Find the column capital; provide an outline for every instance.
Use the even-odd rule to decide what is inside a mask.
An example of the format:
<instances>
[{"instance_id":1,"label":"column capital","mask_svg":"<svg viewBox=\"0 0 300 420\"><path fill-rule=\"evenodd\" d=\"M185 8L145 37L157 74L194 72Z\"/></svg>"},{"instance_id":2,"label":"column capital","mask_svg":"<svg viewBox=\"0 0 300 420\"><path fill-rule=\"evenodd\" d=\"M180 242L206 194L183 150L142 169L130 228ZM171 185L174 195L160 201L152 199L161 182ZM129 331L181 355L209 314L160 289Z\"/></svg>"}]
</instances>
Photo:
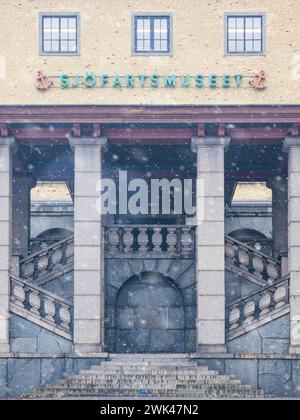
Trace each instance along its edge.
<instances>
[{"instance_id":1,"label":"column capital","mask_svg":"<svg viewBox=\"0 0 300 420\"><path fill-rule=\"evenodd\" d=\"M0 147L11 147L15 145L15 138L13 137L0 137Z\"/></svg>"},{"instance_id":2,"label":"column capital","mask_svg":"<svg viewBox=\"0 0 300 420\"><path fill-rule=\"evenodd\" d=\"M193 137L191 143L192 151L196 153L199 148L220 147L221 147L226 150L229 147L231 139L230 137L221 137L215 136L217 137Z\"/></svg>"},{"instance_id":3,"label":"column capital","mask_svg":"<svg viewBox=\"0 0 300 420\"><path fill-rule=\"evenodd\" d=\"M94 137L90 136L92 137L70 137L69 140L70 146L73 151L76 147L83 148L91 148L96 147L101 148L106 146L107 142L107 137Z\"/></svg>"},{"instance_id":4,"label":"column capital","mask_svg":"<svg viewBox=\"0 0 300 420\"><path fill-rule=\"evenodd\" d=\"M287 153L293 148L300 148L300 137L286 137L283 143L282 151L286 153Z\"/></svg>"}]
</instances>

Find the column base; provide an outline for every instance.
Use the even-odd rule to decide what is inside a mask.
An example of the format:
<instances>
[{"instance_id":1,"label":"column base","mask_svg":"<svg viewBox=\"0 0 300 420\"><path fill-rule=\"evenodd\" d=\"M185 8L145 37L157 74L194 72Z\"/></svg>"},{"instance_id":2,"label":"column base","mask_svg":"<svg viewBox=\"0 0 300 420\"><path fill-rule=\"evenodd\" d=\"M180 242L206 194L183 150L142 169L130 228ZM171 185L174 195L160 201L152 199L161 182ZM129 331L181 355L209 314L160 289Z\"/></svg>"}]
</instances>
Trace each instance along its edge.
<instances>
[{"instance_id":1,"label":"column base","mask_svg":"<svg viewBox=\"0 0 300 420\"><path fill-rule=\"evenodd\" d=\"M103 350L101 345L95 345L79 344L75 344L73 347L73 351L74 355L78 355L80 356L84 354L84 355L91 354L98 354L103 353Z\"/></svg>"},{"instance_id":2,"label":"column base","mask_svg":"<svg viewBox=\"0 0 300 420\"><path fill-rule=\"evenodd\" d=\"M226 345L198 345L197 348L197 354L227 354L227 349Z\"/></svg>"},{"instance_id":3,"label":"column base","mask_svg":"<svg viewBox=\"0 0 300 420\"><path fill-rule=\"evenodd\" d=\"M296 345L298 346L290 346L289 350L289 354L292 355L300 355L300 345Z\"/></svg>"}]
</instances>

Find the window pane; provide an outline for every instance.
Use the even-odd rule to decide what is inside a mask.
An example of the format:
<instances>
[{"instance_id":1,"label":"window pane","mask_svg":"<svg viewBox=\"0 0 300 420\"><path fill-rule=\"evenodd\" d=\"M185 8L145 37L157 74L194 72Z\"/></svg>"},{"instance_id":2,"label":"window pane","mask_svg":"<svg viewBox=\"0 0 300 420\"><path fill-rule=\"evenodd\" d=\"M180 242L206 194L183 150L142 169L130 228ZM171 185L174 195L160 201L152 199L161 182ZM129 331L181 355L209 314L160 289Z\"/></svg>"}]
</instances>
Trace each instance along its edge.
<instances>
[{"instance_id":1,"label":"window pane","mask_svg":"<svg viewBox=\"0 0 300 420\"><path fill-rule=\"evenodd\" d=\"M59 41L52 41L52 52L59 52Z\"/></svg>"},{"instance_id":2,"label":"window pane","mask_svg":"<svg viewBox=\"0 0 300 420\"><path fill-rule=\"evenodd\" d=\"M253 22L254 21L253 27L256 29L262 29L262 19L260 18L254 18Z\"/></svg>"},{"instance_id":3,"label":"window pane","mask_svg":"<svg viewBox=\"0 0 300 420\"><path fill-rule=\"evenodd\" d=\"M51 36L52 34L52 39L55 40L59 40L59 30L53 30Z\"/></svg>"},{"instance_id":4,"label":"window pane","mask_svg":"<svg viewBox=\"0 0 300 420\"><path fill-rule=\"evenodd\" d=\"M246 41L246 52L253 52L253 41Z\"/></svg>"},{"instance_id":5,"label":"window pane","mask_svg":"<svg viewBox=\"0 0 300 420\"><path fill-rule=\"evenodd\" d=\"M253 29L253 18L246 18L246 20L245 25L246 29Z\"/></svg>"},{"instance_id":6,"label":"window pane","mask_svg":"<svg viewBox=\"0 0 300 420\"><path fill-rule=\"evenodd\" d=\"M143 51L144 49L144 44L142 40L138 40L137 43L137 51Z\"/></svg>"},{"instance_id":7,"label":"window pane","mask_svg":"<svg viewBox=\"0 0 300 420\"><path fill-rule=\"evenodd\" d=\"M75 29L76 31L77 25L77 18L69 18L69 29Z\"/></svg>"},{"instance_id":8,"label":"window pane","mask_svg":"<svg viewBox=\"0 0 300 420\"><path fill-rule=\"evenodd\" d=\"M50 30L44 30L44 40L51 40L52 38L52 31Z\"/></svg>"},{"instance_id":9,"label":"window pane","mask_svg":"<svg viewBox=\"0 0 300 420\"><path fill-rule=\"evenodd\" d=\"M257 52L262 52L262 45L261 41L254 41L254 51Z\"/></svg>"},{"instance_id":10,"label":"window pane","mask_svg":"<svg viewBox=\"0 0 300 420\"><path fill-rule=\"evenodd\" d=\"M61 52L68 52L68 48L69 44L68 46L68 41L61 41Z\"/></svg>"},{"instance_id":11,"label":"window pane","mask_svg":"<svg viewBox=\"0 0 300 420\"><path fill-rule=\"evenodd\" d=\"M44 17L43 22L44 29L51 29L51 18L45 18Z\"/></svg>"},{"instance_id":12,"label":"window pane","mask_svg":"<svg viewBox=\"0 0 300 420\"><path fill-rule=\"evenodd\" d=\"M68 20L70 19L66 18L61 18L61 29L68 29Z\"/></svg>"},{"instance_id":13,"label":"window pane","mask_svg":"<svg viewBox=\"0 0 300 420\"><path fill-rule=\"evenodd\" d=\"M43 51L46 52L51 52L51 41L44 41L43 47Z\"/></svg>"},{"instance_id":14,"label":"window pane","mask_svg":"<svg viewBox=\"0 0 300 420\"><path fill-rule=\"evenodd\" d=\"M235 29L236 27L236 18L234 18L230 17L229 19L228 17L228 28L231 29Z\"/></svg>"},{"instance_id":15,"label":"window pane","mask_svg":"<svg viewBox=\"0 0 300 420\"><path fill-rule=\"evenodd\" d=\"M144 20L142 19L137 19L137 30L138 32L142 31L143 33L144 23L143 25Z\"/></svg>"},{"instance_id":16,"label":"window pane","mask_svg":"<svg viewBox=\"0 0 300 420\"><path fill-rule=\"evenodd\" d=\"M166 52L168 51L168 41L166 40L162 40L161 43L161 51Z\"/></svg>"},{"instance_id":17,"label":"window pane","mask_svg":"<svg viewBox=\"0 0 300 420\"><path fill-rule=\"evenodd\" d=\"M161 44L160 40L155 40L154 45L154 51L161 51L161 47L160 43Z\"/></svg>"},{"instance_id":18,"label":"window pane","mask_svg":"<svg viewBox=\"0 0 300 420\"><path fill-rule=\"evenodd\" d=\"M236 52L236 42L234 41L229 41L228 44L228 52Z\"/></svg>"},{"instance_id":19,"label":"window pane","mask_svg":"<svg viewBox=\"0 0 300 420\"><path fill-rule=\"evenodd\" d=\"M244 27L244 18L237 18L236 21L236 27L239 29L243 29Z\"/></svg>"},{"instance_id":20,"label":"window pane","mask_svg":"<svg viewBox=\"0 0 300 420\"><path fill-rule=\"evenodd\" d=\"M236 46L236 52L244 52L244 42L242 41L237 41Z\"/></svg>"},{"instance_id":21,"label":"window pane","mask_svg":"<svg viewBox=\"0 0 300 420\"><path fill-rule=\"evenodd\" d=\"M77 33L75 32L77 31L70 30L68 34L69 40L76 40Z\"/></svg>"},{"instance_id":22,"label":"window pane","mask_svg":"<svg viewBox=\"0 0 300 420\"><path fill-rule=\"evenodd\" d=\"M150 41L151 40L145 40L144 43L144 51L149 51L151 50Z\"/></svg>"},{"instance_id":23,"label":"window pane","mask_svg":"<svg viewBox=\"0 0 300 420\"><path fill-rule=\"evenodd\" d=\"M59 29L59 18L52 18L52 29Z\"/></svg>"},{"instance_id":24,"label":"window pane","mask_svg":"<svg viewBox=\"0 0 300 420\"><path fill-rule=\"evenodd\" d=\"M69 41L69 52L77 52L77 48L76 41Z\"/></svg>"}]
</instances>

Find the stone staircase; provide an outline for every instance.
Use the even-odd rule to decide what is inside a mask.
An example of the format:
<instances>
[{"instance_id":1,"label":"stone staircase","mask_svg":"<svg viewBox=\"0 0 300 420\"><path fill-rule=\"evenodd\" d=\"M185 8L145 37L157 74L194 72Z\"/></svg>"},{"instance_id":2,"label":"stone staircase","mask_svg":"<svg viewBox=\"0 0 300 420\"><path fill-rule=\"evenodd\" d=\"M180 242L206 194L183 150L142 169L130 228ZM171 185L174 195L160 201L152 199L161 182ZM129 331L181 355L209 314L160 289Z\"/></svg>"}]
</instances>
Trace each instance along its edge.
<instances>
[{"instance_id":1,"label":"stone staircase","mask_svg":"<svg viewBox=\"0 0 300 420\"><path fill-rule=\"evenodd\" d=\"M46 248L20 261L18 276L12 275L11 280L11 312L27 319L67 339L72 341L72 326L73 306L71 302L45 290L44 285L60 277L74 269L74 238L72 236ZM225 240L225 257L227 270L259 287L256 293L232 304L226 308L227 324L227 340L229 341L284 315L289 313L289 307L288 278L281 279L281 265L278 261L226 235ZM163 259L167 255L175 255L185 258L195 258L195 239L192 227L140 227L128 226L126 227L107 227L105 232L106 242L106 252L108 256L125 253L137 257L140 252L153 253Z\"/></svg>"},{"instance_id":2,"label":"stone staircase","mask_svg":"<svg viewBox=\"0 0 300 420\"><path fill-rule=\"evenodd\" d=\"M250 386L242 385L240 381L224 375L220 375L217 371L211 371L206 367L198 366L196 361L191 361L187 355L147 355L111 355L109 360L73 375L66 379L61 380L57 383L36 391L31 397L39 399L58 398L120 398L187 399L248 399L263 398L263 392L253 390Z\"/></svg>"}]
</instances>

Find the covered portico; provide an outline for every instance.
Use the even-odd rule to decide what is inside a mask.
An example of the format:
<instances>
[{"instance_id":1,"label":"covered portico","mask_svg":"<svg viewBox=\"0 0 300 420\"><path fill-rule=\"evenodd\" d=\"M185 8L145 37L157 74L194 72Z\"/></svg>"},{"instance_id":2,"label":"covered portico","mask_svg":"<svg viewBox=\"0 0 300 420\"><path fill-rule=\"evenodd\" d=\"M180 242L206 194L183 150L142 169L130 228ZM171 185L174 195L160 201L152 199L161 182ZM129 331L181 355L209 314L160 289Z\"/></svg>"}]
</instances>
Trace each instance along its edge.
<instances>
[{"instance_id":1,"label":"covered portico","mask_svg":"<svg viewBox=\"0 0 300 420\"><path fill-rule=\"evenodd\" d=\"M9 351L9 307L12 294L10 276L13 256L26 261L29 257L29 192L37 180L60 179L68 183L74 202L74 309L72 322L66 319L75 352L81 354L93 354L105 351L121 351L117 341L124 332L133 329L134 315L127 311L128 323L122 331L122 322L115 320L130 307L125 296L129 286L134 289L140 278L146 294L156 285L165 290L168 303L155 309L149 304L150 310L143 315L151 330L163 329L167 316L170 324L164 329L173 331L167 338L176 343L182 333L189 345L179 350L204 354L226 352L228 325L226 317L225 282L225 268L232 244L225 240L225 206L229 204L236 184L240 181L268 182L273 191L273 225L274 257L285 262L289 253L289 267L279 273L276 263L256 254L246 258L246 271L251 264L251 276L256 270L263 280L266 273L275 279L291 274L291 283L289 300L291 309L290 353L298 353L300 344L296 334L292 333L297 325L299 306L298 263L300 259L298 241L294 234L300 214L296 204L298 176L296 158L298 149L300 112L299 107L53 107L0 107L0 169L3 188L0 192L3 211L1 218L1 245L3 257L0 262L1 285L0 290L3 334L0 338L0 350ZM156 178L172 178L201 180L194 198L198 210L195 222L188 222L185 216L137 218L123 214L113 218L105 216L102 221L97 205L101 195L101 178L113 176L120 167L131 172L131 177L142 176L149 172ZM43 150L45 159L53 159L57 166L54 172L38 158L39 150ZM172 299L166 290L173 284L177 291ZM137 338L127 334L127 350ZM13 199L15 187L24 200ZM234 326L234 312L231 307L230 327ZM172 344L163 351L179 351ZM285 228L288 224L290 228L289 243ZM253 264L260 258L262 266ZM136 334L146 335L141 328ZM22 221L27 225L28 229L22 229ZM171 312L175 313L172 325ZM134 352L140 350L133 344ZM156 341L148 337L151 343Z\"/></svg>"}]
</instances>

